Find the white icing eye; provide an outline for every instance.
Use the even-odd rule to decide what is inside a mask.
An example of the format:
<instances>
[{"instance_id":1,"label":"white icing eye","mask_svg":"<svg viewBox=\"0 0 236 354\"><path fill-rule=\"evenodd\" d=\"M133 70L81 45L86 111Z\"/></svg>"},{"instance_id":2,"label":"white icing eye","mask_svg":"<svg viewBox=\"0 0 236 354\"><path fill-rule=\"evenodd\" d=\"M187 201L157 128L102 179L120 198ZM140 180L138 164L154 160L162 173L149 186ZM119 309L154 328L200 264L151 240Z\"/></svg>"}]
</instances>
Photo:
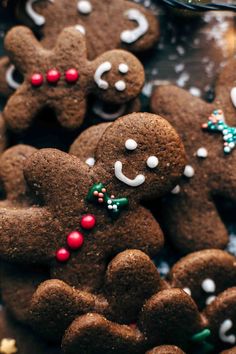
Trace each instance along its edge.
<instances>
[{"instance_id":1,"label":"white icing eye","mask_svg":"<svg viewBox=\"0 0 236 354\"><path fill-rule=\"evenodd\" d=\"M188 178L192 178L194 176L195 172L192 166L188 165L186 165L184 172L184 176L186 176Z\"/></svg>"},{"instance_id":2,"label":"white icing eye","mask_svg":"<svg viewBox=\"0 0 236 354\"><path fill-rule=\"evenodd\" d=\"M84 0L80 0L78 3L78 11L82 14L88 15L89 14L92 12L92 6L90 2L91 1Z\"/></svg>"},{"instance_id":3,"label":"white icing eye","mask_svg":"<svg viewBox=\"0 0 236 354\"><path fill-rule=\"evenodd\" d=\"M190 296L191 296L191 292L190 288L186 287L187 288L183 288L183 291L189 295Z\"/></svg>"},{"instance_id":4,"label":"white icing eye","mask_svg":"<svg viewBox=\"0 0 236 354\"><path fill-rule=\"evenodd\" d=\"M136 141L132 139L128 139L125 143L125 145L126 149L132 151L136 149L138 145Z\"/></svg>"},{"instance_id":5,"label":"white icing eye","mask_svg":"<svg viewBox=\"0 0 236 354\"><path fill-rule=\"evenodd\" d=\"M216 287L215 282L211 279L208 278L204 280L201 285L203 290L208 293L214 293L216 289Z\"/></svg>"},{"instance_id":6,"label":"white icing eye","mask_svg":"<svg viewBox=\"0 0 236 354\"><path fill-rule=\"evenodd\" d=\"M159 162L158 158L155 156L150 156L147 160L147 166L152 169L156 168L158 166Z\"/></svg>"},{"instance_id":7,"label":"white icing eye","mask_svg":"<svg viewBox=\"0 0 236 354\"><path fill-rule=\"evenodd\" d=\"M127 64L121 63L119 66L119 72L123 74L126 74L129 70L129 68Z\"/></svg>"},{"instance_id":8,"label":"white icing eye","mask_svg":"<svg viewBox=\"0 0 236 354\"><path fill-rule=\"evenodd\" d=\"M126 83L122 80L118 81L115 83L115 88L119 91L124 91L126 88Z\"/></svg>"},{"instance_id":9,"label":"white icing eye","mask_svg":"<svg viewBox=\"0 0 236 354\"><path fill-rule=\"evenodd\" d=\"M91 167L93 167L95 164L95 159L92 157L91 157L86 160L86 164Z\"/></svg>"}]
</instances>

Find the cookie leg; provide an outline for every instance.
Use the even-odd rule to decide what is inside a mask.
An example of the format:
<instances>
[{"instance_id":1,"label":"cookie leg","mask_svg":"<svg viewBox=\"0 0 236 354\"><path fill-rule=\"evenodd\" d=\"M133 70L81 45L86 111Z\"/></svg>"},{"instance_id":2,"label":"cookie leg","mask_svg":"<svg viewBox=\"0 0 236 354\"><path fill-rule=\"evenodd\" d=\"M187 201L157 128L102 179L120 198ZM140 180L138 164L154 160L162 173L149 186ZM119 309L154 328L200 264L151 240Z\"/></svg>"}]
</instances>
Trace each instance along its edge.
<instances>
[{"instance_id":1,"label":"cookie leg","mask_svg":"<svg viewBox=\"0 0 236 354\"><path fill-rule=\"evenodd\" d=\"M137 321L138 314L146 299L150 298L155 293L162 289L163 283L155 265L145 253L137 250L127 250L117 255L109 265L106 273L105 292L110 306L109 307L111 312L109 317L113 320L128 324Z\"/></svg>"},{"instance_id":2,"label":"cookie leg","mask_svg":"<svg viewBox=\"0 0 236 354\"><path fill-rule=\"evenodd\" d=\"M148 340L152 345L169 344L179 345L180 347L184 346L190 342L193 335L202 331L203 327L201 317L196 305L190 296L189 296L183 291L179 289L168 289L159 292L149 299L144 306L140 318L140 327L143 333L147 336Z\"/></svg>"},{"instance_id":3,"label":"cookie leg","mask_svg":"<svg viewBox=\"0 0 236 354\"><path fill-rule=\"evenodd\" d=\"M173 244L182 252L187 253L203 249L217 248L218 249L224 249L228 241L228 233L219 215L213 202L206 199L199 204L194 198L187 195L182 196L178 195L172 197L163 207L163 221L164 225L168 230L167 234L170 238Z\"/></svg>"},{"instance_id":4,"label":"cookie leg","mask_svg":"<svg viewBox=\"0 0 236 354\"><path fill-rule=\"evenodd\" d=\"M74 288L59 280L48 280L41 284L33 295L30 307L31 318L31 322L33 326L38 332L51 341L59 339L63 336L65 330L78 315L88 312L93 311L95 307L95 296L85 292L76 291ZM48 326L44 326L46 322Z\"/></svg>"},{"instance_id":5,"label":"cookie leg","mask_svg":"<svg viewBox=\"0 0 236 354\"><path fill-rule=\"evenodd\" d=\"M99 353L108 354L112 353L116 354L125 353L143 353L142 347L144 339L141 333L137 330L125 325L120 325L109 321L104 317L95 313L90 313L76 319L68 329L63 339L62 344L63 351L68 354L75 354L79 353L84 354L95 354Z\"/></svg>"}]
</instances>

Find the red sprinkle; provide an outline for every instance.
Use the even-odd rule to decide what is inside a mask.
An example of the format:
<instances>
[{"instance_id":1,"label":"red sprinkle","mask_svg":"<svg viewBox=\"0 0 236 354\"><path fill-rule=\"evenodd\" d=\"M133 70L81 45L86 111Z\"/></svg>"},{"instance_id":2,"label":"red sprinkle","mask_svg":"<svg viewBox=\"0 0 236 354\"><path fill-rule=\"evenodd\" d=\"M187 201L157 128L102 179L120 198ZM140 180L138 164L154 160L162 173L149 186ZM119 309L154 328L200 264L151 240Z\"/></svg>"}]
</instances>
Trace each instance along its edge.
<instances>
[{"instance_id":1,"label":"red sprinkle","mask_svg":"<svg viewBox=\"0 0 236 354\"><path fill-rule=\"evenodd\" d=\"M37 87L41 86L43 84L44 78L43 80L43 75L39 73L34 73L31 78L31 82L32 86Z\"/></svg>"},{"instance_id":2,"label":"red sprinkle","mask_svg":"<svg viewBox=\"0 0 236 354\"><path fill-rule=\"evenodd\" d=\"M72 68L70 69L69 69L66 71L65 78L68 83L76 83L78 81L79 77L79 73L76 69Z\"/></svg>"},{"instance_id":3,"label":"red sprinkle","mask_svg":"<svg viewBox=\"0 0 236 354\"><path fill-rule=\"evenodd\" d=\"M81 220L81 224L82 228L89 230L94 228L95 224L96 224L96 220L95 216L91 214L86 214L88 215L84 215Z\"/></svg>"},{"instance_id":4,"label":"red sprinkle","mask_svg":"<svg viewBox=\"0 0 236 354\"><path fill-rule=\"evenodd\" d=\"M70 248L74 250L76 250L80 248L83 244L84 240L84 237L81 232L75 231L69 234L67 238L67 243Z\"/></svg>"},{"instance_id":5,"label":"red sprinkle","mask_svg":"<svg viewBox=\"0 0 236 354\"><path fill-rule=\"evenodd\" d=\"M56 257L59 262L66 262L70 257L70 253L67 249L63 248L62 248L58 250L56 254Z\"/></svg>"},{"instance_id":6,"label":"red sprinkle","mask_svg":"<svg viewBox=\"0 0 236 354\"><path fill-rule=\"evenodd\" d=\"M48 82L53 84L57 83L60 79L61 75L57 69L51 69L47 72L47 76L46 77Z\"/></svg>"}]
</instances>

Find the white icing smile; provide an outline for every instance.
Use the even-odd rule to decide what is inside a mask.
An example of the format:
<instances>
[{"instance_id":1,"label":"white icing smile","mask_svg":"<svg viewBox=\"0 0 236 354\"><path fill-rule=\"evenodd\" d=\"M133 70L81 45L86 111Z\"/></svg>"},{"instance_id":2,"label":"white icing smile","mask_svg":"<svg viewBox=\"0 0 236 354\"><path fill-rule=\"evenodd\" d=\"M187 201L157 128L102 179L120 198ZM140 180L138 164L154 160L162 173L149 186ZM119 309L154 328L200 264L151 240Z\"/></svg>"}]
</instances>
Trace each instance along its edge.
<instances>
[{"instance_id":1,"label":"white icing smile","mask_svg":"<svg viewBox=\"0 0 236 354\"><path fill-rule=\"evenodd\" d=\"M37 13L33 8L33 4L37 2L39 0L28 0L25 5L25 10L28 15L37 26L43 26L45 23L46 22L45 17ZM53 0L47 0L52 3L55 1Z\"/></svg>"},{"instance_id":2,"label":"white icing smile","mask_svg":"<svg viewBox=\"0 0 236 354\"><path fill-rule=\"evenodd\" d=\"M13 75L15 70L15 66L14 65L10 65L6 72L6 81L9 87L14 90L18 89L20 85L20 83L19 83L14 79Z\"/></svg>"},{"instance_id":3,"label":"white icing smile","mask_svg":"<svg viewBox=\"0 0 236 354\"><path fill-rule=\"evenodd\" d=\"M126 184L129 186L133 187L137 187L141 185L145 182L145 176L141 174L137 175L134 179L130 179L123 174L122 170L123 166L121 161L116 161L114 166L115 168L115 175L117 179Z\"/></svg>"},{"instance_id":4,"label":"white icing smile","mask_svg":"<svg viewBox=\"0 0 236 354\"><path fill-rule=\"evenodd\" d=\"M131 9L126 12L125 11L125 15L130 21L134 21L137 22L137 27L135 28L136 29L123 31L121 34L121 40L125 43L130 44L135 42L147 32L149 28L149 24L146 18L139 10L135 9Z\"/></svg>"},{"instance_id":5,"label":"white icing smile","mask_svg":"<svg viewBox=\"0 0 236 354\"><path fill-rule=\"evenodd\" d=\"M231 319L227 319L220 325L219 332L219 336L221 340L222 341L227 343L234 344L236 343L236 336L232 334L231 335L227 335L226 332L227 332L233 327L233 323Z\"/></svg>"}]
</instances>

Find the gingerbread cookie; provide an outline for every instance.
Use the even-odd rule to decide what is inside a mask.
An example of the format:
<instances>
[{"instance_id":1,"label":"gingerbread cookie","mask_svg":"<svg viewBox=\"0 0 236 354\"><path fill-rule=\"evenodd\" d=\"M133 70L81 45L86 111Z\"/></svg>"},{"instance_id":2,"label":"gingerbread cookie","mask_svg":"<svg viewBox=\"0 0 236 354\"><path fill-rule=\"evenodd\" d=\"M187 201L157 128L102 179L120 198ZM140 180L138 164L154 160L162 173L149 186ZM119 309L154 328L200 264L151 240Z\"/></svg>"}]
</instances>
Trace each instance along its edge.
<instances>
[{"instance_id":1,"label":"gingerbread cookie","mask_svg":"<svg viewBox=\"0 0 236 354\"><path fill-rule=\"evenodd\" d=\"M19 3L17 8L18 16L23 22L41 32L42 40L43 45L47 48L53 47L58 35L65 27L78 25L80 29L86 36L86 40L88 51L88 57L91 61L98 56L109 50L120 48L135 52L139 52L151 48L157 40L159 36L159 25L154 15L142 6L125 0L59 0L55 1L45 0L41 1L33 0L24 0ZM109 36L105 35L109 30Z\"/></svg>"},{"instance_id":2,"label":"gingerbread cookie","mask_svg":"<svg viewBox=\"0 0 236 354\"><path fill-rule=\"evenodd\" d=\"M0 313L0 354L33 354L60 354L61 352L59 348L55 348L46 344L41 339L36 337L30 329L21 325L17 323L9 316L5 310L1 306Z\"/></svg>"},{"instance_id":3,"label":"gingerbread cookie","mask_svg":"<svg viewBox=\"0 0 236 354\"><path fill-rule=\"evenodd\" d=\"M4 122L1 112L0 115L0 153L1 153L5 150L8 143L8 136L5 122Z\"/></svg>"},{"instance_id":4,"label":"gingerbread cookie","mask_svg":"<svg viewBox=\"0 0 236 354\"><path fill-rule=\"evenodd\" d=\"M24 74L24 82L9 100L4 110L3 115L10 129L17 131L28 129L37 113L45 107L49 107L55 110L58 120L63 127L73 129L77 128L82 124L86 111L86 100L88 95L93 93L105 101L121 104L132 100L140 93L144 80L144 71L140 62L130 53L118 50L106 52L92 62L87 60L84 34L80 33L77 26L70 28L66 28L58 37L55 48L51 50L43 49L42 45L37 41L30 30L25 27L14 27L7 35L5 40L6 48L9 52L13 61L18 69Z\"/></svg>"},{"instance_id":5,"label":"gingerbread cookie","mask_svg":"<svg viewBox=\"0 0 236 354\"><path fill-rule=\"evenodd\" d=\"M203 250L188 255L177 262L172 268L169 275L169 279L171 286L181 288L193 297L199 308L201 310L215 300L220 293L231 287L236 286L236 258L221 250Z\"/></svg>"},{"instance_id":6,"label":"gingerbread cookie","mask_svg":"<svg viewBox=\"0 0 236 354\"><path fill-rule=\"evenodd\" d=\"M236 163L236 157L234 149L235 143L235 129L232 125L235 118L236 108L235 92L236 80L235 72L236 66L236 60L232 59L227 65L220 76L216 86L216 98L213 103L209 104L198 98L191 96L188 92L173 86L157 87L152 96L152 111L163 115L178 131L184 142L188 160L181 183L173 190L172 194L162 206L164 228L175 246L183 252L188 252L208 248L225 248L228 241L228 234L217 210L215 202L215 197L223 197L235 202L236 179L233 171Z\"/></svg>"},{"instance_id":7,"label":"gingerbread cookie","mask_svg":"<svg viewBox=\"0 0 236 354\"><path fill-rule=\"evenodd\" d=\"M77 158L55 150L41 150L28 159L25 175L31 190L36 190L36 195L40 204L32 207L4 208L1 214L1 224L5 234L1 253L4 258L22 263L35 263L47 265L51 270L51 277L65 282L60 291L63 297L65 293L74 292L72 286L81 291L96 293L103 283L107 262L118 253L128 248L134 247L154 256L163 245L163 236L161 230L149 211L139 205L140 199L146 199L158 195L171 188L182 171L184 163L184 154L181 142L173 129L159 116L142 113L124 117L111 124L98 144L96 158L97 162L93 169L89 168ZM44 299L50 297L50 288L48 284L39 291L40 299L36 303L38 308L46 305ZM17 237L12 240L13 230L17 226ZM32 227L35 234L31 241L28 232L32 234ZM19 240L24 247L17 246ZM125 311L127 316L130 305ZM60 195L64 189L66 195Z\"/></svg>"}]
</instances>

